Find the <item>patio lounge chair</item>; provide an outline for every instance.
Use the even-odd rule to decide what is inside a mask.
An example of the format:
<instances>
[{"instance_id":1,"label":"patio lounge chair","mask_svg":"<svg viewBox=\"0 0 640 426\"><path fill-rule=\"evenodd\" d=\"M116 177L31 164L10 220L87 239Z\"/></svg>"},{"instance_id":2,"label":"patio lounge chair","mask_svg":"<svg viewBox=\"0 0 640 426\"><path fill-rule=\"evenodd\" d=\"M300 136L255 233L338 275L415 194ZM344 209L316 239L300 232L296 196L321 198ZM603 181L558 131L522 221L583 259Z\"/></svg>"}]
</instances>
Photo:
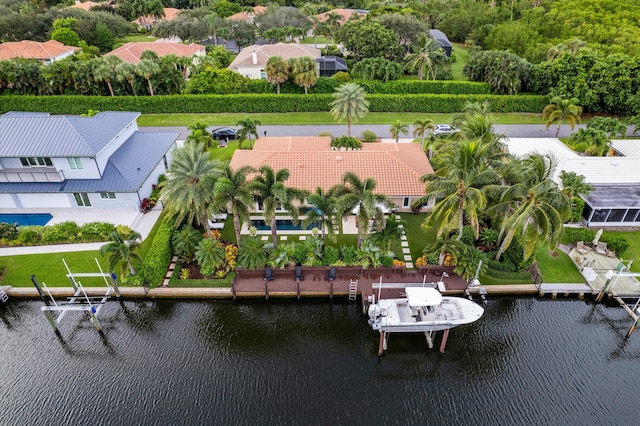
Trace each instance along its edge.
<instances>
[{"instance_id":1,"label":"patio lounge chair","mask_svg":"<svg viewBox=\"0 0 640 426\"><path fill-rule=\"evenodd\" d=\"M596 247L595 249L597 254L606 255L607 253L607 244L603 242L598 242Z\"/></svg>"},{"instance_id":2,"label":"patio lounge chair","mask_svg":"<svg viewBox=\"0 0 640 426\"><path fill-rule=\"evenodd\" d=\"M578 241L576 247L576 251L581 254L585 254L588 252L589 248L586 246L585 246L583 241Z\"/></svg>"}]
</instances>

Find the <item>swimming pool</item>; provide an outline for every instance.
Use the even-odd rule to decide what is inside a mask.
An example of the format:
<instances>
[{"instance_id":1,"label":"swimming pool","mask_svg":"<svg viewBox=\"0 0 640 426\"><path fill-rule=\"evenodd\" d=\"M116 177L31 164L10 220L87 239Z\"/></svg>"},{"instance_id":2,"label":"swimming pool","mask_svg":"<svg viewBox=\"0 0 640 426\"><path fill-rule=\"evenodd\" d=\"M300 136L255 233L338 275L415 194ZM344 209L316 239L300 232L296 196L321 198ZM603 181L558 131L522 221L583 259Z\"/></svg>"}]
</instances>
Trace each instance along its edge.
<instances>
[{"instance_id":1,"label":"swimming pool","mask_svg":"<svg viewBox=\"0 0 640 426\"><path fill-rule=\"evenodd\" d=\"M16 223L20 226L45 225L51 220L53 216L47 213L17 213L15 214L0 214L0 222L11 223L9 224Z\"/></svg>"},{"instance_id":2,"label":"swimming pool","mask_svg":"<svg viewBox=\"0 0 640 426\"><path fill-rule=\"evenodd\" d=\"M305 228L303 228L300 220L296 226L291 220L276 220L276 226L278 230L288 231L289 230L311 230L315 227L320 228L320 222L314 222L310 224ZM252 220L250 226L255 226L259 230L271 230L271 227L262 220Z\"/></svg>"}]
</instances>

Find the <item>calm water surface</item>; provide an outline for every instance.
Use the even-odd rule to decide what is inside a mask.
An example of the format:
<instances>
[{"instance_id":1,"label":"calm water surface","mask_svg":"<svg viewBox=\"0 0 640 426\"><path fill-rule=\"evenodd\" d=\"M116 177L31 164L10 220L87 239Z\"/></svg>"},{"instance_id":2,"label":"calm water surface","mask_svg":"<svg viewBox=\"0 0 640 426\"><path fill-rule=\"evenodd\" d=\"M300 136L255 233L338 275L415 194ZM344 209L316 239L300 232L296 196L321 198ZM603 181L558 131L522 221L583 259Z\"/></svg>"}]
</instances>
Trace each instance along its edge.
<instances>
[{"instance_id":1,"label":"calm water surface","mask_svg":"<svg viewBox=\"0 0 640 426\"><path fill-rule=\"evenodd\" d=\"M65 341L59 342L40 311L41 301L15 301L0 310L0 425L62 424L261 425L401 424L408 425L632 425L640 422L640 331L626 341L622 338L632 321L622 309L584 302L507 298L488 301L485 316L477 323L452 330L445 355L427 349L424 335L391 336L388 351L380 361L377 356L378 337L355 305L318 302L126 302L124 310L114 301L102 312L101 321L107 333L104 341L82 315L69 316L60 327Z\"/></svg>"}]
</instances>

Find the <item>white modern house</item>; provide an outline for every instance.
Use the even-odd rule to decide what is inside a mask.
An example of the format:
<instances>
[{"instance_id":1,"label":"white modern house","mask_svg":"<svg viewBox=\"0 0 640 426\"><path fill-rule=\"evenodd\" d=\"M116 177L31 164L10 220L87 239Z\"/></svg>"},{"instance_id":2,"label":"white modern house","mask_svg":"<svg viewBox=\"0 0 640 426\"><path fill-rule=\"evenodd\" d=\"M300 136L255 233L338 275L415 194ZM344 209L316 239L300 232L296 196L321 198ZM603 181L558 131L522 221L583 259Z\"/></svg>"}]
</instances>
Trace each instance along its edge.
<instances>
[{"instance_id":1,"label":"white modern house","mask_svg":"<svg viewBox=\"0 0 640 426\"><path fill-rule=\"evenodd\" d=\"M584 223L588 226L640 226L640 141L631 139L625 140L613 140L610 145L617 154L613 156L595 157L580 155L555 138L510 138L507 142L508 151L519 158L532 153L548 155L555 160L556 166L552 178L561 185L560 173L563 171L576 173L585 177L585 182L591 185L593 189L588 195L581 195L585 202L583 217Z\"/></svg>"},{"instance_id":2,"label":"white modern house","mask_svg":"<svg viewBox=\"0 0 640 426\"><path fill-rule=\"evenodd\" d=\"M307 45L291 43L275 43L277 44L255 45L249 46L241 50L240 52L227 68L251 79L266 79L266 72L265 70L268 59L273 56L278 56L285 60L292 58L305 57L310 57L315 60L321 57L321 53L320 49ZM319 65L315 66L319 71Z\"/></svg>"},{"instance_id":3,"label":"white modern house","mask_svg":"<svg viewBox=\"0 0 640 426\"><path fill-rule=\"evenodd\" d=\"M0 209L32 209L71 208L128 209L138 211L142 199L149 196L159 175L167 172L171 159L171 152L176 146L177 133L143 132L139 131L136 120L140 113L134 112L114 112L108 111L91 117L71 116L56 116L44 113L10 112L0 116Z\"/></svg>"}]
</instances>

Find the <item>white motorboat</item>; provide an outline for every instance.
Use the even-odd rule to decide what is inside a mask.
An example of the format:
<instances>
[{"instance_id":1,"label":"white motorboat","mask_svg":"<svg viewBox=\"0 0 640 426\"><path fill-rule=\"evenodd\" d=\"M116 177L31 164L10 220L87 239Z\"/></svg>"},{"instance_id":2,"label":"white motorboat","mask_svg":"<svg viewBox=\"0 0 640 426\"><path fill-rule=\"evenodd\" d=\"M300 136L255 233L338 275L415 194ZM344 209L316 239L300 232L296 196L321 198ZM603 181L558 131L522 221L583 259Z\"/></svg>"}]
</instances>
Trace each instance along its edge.
<instances>
[{"instance_id":1,"label":"white motorboat","mask_svg":"<svg viewBox=\"0 0 640 426\"><path fill-rule=\"evenodd\" d=\"M405 291L406 297L394 299L381 299L376 303L369 306L369 322L374 330L382 332L431 332L451 329L457 326L471 323L479 319L484 313L484 308L470 300L458 297L443 296L437 289L428 287L406 287Z\"/></svg>"}]
</instances>

